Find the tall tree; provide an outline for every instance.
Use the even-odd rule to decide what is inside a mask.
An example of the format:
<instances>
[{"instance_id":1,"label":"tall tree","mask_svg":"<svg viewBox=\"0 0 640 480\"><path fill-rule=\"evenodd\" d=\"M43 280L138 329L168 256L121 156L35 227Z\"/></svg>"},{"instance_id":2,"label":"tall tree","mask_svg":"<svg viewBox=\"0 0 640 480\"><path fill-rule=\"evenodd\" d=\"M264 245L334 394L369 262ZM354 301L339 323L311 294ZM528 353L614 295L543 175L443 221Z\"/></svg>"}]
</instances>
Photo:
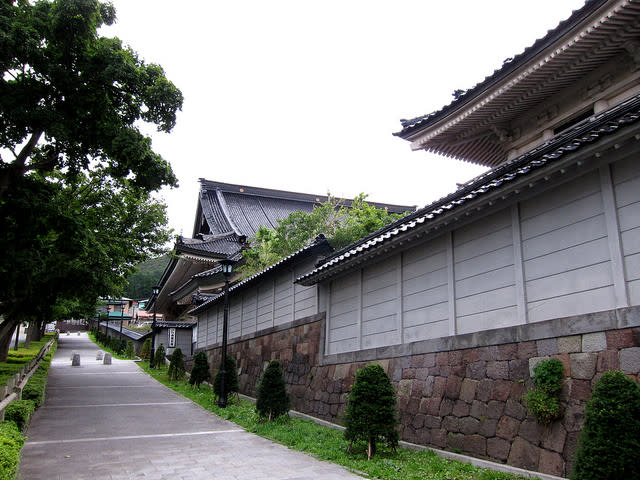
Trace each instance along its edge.
<instances>
[{"instance_id":1,"label":"tall tree","mask_svg":"<svg viewBox=\"0 0 640 480\"><path fill-rule=\"evenodd\" d=\"M165 76L161 66L145 63L131 49L123 47L119 39L98 36L99 26L112 24L116 17L113 5L95 0L39 0L33 3L26 0L3 1L0 7L0 124L0 146L6 150L0 159L0 195L18 178L34 170L49 171L57 167L71 177L95 164L102 164L110 175L121 178L128 177L134 185L153 190L163 185L176 185L177 181L168 163L152 150L150 138L143 135L136 126L137 121L152 122L161 131L168 132L172 129L183 100L181 93Z\"/></svg>"},{"instance_id":2,"label":"tall tree","mask_svg":"<svg viewBox=\"0 0 640 480\"><path fill-rule=\"evenodd\" d=\"M105 178L98 172L79 176L73 184L56 183L34 175L24 177L0 198L0 228L4 233L0 240L0 310L5 320L0 324L0 361L6 352L8 341L17 323L24 321L40 322L68 317L93 316L97 298L119 292L124 284L126 274L133 270L133 266L150 255L158 255L169 238L170 232L166 227L166 207L156 201L146 192L123 181Z\"/></svg>"},{"instance_id":3,"label":"tall tree","mask_svg":"<svg viewBox=\"0 0 640 480\"><path fill-rule=\"evenodd\" d=\"M146 63L116 38L100 37L98 29L115 21L115 10L111 4L93 0L8 0L0 3L0 194L0 227L3 233L0 243L3 253L0 265L0 361L6 352L11 334L20 320L37 322L69 316L91 315L98 295L118 294L133 264L159 253L167 238L165 206L153 200L149 194L163 186L176 186L177 182L169 164L151 148L151 139L141 133L137 125L141 122L154 124L159 131L170 132L183 101L181 93L165 76L161 66Z\"/></svg>"}]
</instances>

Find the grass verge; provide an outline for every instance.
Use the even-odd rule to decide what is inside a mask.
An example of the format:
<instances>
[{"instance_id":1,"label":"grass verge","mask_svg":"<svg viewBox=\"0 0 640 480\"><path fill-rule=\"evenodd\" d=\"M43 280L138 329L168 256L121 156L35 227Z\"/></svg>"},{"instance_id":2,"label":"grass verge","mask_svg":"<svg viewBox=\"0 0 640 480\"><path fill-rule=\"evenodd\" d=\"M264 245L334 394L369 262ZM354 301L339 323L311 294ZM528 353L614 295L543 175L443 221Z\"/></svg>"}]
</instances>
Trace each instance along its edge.
<instances>
[{"instance_id":1,"label":"grass verge","mask_svg":"<svg viewBox=\"0 0 640 480\"><path fill-rule=\"evenodd\" d=\"M219 416L241 426L248 431L319 459L335 463L361 475L371 478L391 480L524 480L528 477L509 474L476 467L470 464L443 458L430 451L417 451L400 448L393 452L382 445L378 445L378 451L371 461L367 461L363 448L348 454L342 431L332 428L319 425L312 421L298 418L282 417L271 422L260 422L253 403L245 400L234 400L224 409L218 407L212 389L208 387L194 388L185 381L168 381L166 368L150 370L146 361L137 364L157 380L180 394Z\"/></svg>"},{"instance_id":2,"label":"grass verge","mask_svg":"<svg viewBox=\"0 0 640 480\"><path fill-rule=\"evenodd\" d=\"M103 350L111 354L113 358L124 360L130 359L124 354L120 354L115 351L111 346L108 346L103 343L98 341L94 333L90 331L87 331L87 334L90 340L97 345Z\"/></svg>"}]
</instances>

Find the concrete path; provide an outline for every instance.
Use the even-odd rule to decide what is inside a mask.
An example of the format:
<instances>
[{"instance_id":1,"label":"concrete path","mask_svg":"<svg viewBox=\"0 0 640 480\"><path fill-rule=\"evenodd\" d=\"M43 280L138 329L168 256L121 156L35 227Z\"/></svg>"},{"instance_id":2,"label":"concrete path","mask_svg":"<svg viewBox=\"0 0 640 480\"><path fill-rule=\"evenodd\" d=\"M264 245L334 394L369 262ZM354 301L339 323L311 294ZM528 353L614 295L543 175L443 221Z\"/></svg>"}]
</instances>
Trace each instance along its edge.
<instances>
[{"instance_id":1,"label":"concrete path","mask_svg":"<svg viewBox=\"0 0 640 480\"><path fill-rule=\"evenodd\" d=\"M84 334L60 337L59 346L50 370L45 404L36 411L27 432L28 440L23 447L19 475L19 480L148 479L156 480L241 479L286 479L290 480L353 479L361 478L335 465L319 461L244 431L239 426L223 420L170 390L144 373L131 361L113 360L113 365L105 365L95 359L99 348ZM72 352L79 352L81 359L81 367L71 367Z\"/></svg>"}]
</instances>

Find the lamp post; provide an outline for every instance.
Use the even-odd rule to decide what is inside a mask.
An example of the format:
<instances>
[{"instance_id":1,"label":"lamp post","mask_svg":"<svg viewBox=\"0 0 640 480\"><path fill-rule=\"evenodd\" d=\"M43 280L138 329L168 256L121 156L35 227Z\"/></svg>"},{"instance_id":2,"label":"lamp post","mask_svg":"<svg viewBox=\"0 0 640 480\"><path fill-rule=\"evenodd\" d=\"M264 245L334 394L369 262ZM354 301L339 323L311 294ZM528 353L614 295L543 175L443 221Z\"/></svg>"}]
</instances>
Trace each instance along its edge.
<instances>
[{"instance_id":1,"label":"lamp post","mask_svg":"<svg viewBox=\"0 0 640 480\"><path fill-rule=\"evenodd\" d=\"M151 353L149 363L149 368L154 368L155 344L156 315L157 307L157 297L161 288L157 285L152 288L154 302L153 316L151 334L152 332L151 341Z\"/></svg>"},{"instance_id":2,"label":"lamp post","mask_svg":"<svg viewBox=\"0 0 640 480\"><path fill-rule=\"evenodd\" d=\"M226 377L227 336L229 309L229 296L228 292L229 286L229 280L232 270L232 266L234 262L228 259L224 259L220 261L225 279L224 292L224 303L223 326L222 353L220 373L220 396L218 400L218 406L221 408L226 408L227 404Z\"/></svg>"}]
</instances>

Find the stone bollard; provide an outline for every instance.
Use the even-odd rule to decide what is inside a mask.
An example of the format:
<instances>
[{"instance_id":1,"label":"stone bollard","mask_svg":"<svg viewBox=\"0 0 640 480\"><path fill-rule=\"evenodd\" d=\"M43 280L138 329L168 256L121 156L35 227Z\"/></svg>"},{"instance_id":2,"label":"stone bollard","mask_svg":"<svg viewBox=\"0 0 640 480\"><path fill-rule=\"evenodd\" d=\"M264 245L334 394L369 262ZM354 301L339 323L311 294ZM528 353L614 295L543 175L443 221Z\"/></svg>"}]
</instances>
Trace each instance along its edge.
<instances>
[{"instance_id":1,"label":"stone bollard","mask_svg":"<svg viewBox=\"0 0 640 480\"><path fill-rule=\"evenodd\" d=\"M96 360L102 360L103 358L103 353L102 351L98 351L98 352L96 356Z\"/></svg>"},{"instance_id":2,"label":"stone bollard","mask_svg":"<svg viewBox=\"0 0 640 480\"><path fill-rule=\"evenodd\" d=\"M74 356L78 353L76 351L72 351L70 358L70 360L73 360Z\"/></svg>"},{"instance_id":3,"label":"stone bollard","mask_svg":"<svg viewBox=\"0 0 640 480\"><path fill-rule=\"evenodd\" d=\"M72 360L72 366L80 367L80 354L76 353L74 353Z\"/></svg>"},{"instance_id":4,"label":"stone bollard","mask_svg":"<svg viewBox=\"0 0 640 480\"><path fill-rule=\"evenodd\" d=\"M111 365L112 363L112 357L110 353L105 353L103 363L105 365Z\"/></svg>"},{"instance_id":5,"label":"stone bollard","mask_svg":"<svg viewBox=\"0 0 640 480\"><path fill-rule=\"evenodd\" d=\"M66 333L66 336L70 336L70 332L68 330Z\"/></svg>"},{"instance_id":6,"label":"stone bollard","mask_svg":"<svg viewBox=\"0 0 640 480\"><path fill-rule=\"evenodd\" d=\"M81 333L79 330L77 333L77 336L80 336L81 334Z\"/></svg>"}]
</instances>

